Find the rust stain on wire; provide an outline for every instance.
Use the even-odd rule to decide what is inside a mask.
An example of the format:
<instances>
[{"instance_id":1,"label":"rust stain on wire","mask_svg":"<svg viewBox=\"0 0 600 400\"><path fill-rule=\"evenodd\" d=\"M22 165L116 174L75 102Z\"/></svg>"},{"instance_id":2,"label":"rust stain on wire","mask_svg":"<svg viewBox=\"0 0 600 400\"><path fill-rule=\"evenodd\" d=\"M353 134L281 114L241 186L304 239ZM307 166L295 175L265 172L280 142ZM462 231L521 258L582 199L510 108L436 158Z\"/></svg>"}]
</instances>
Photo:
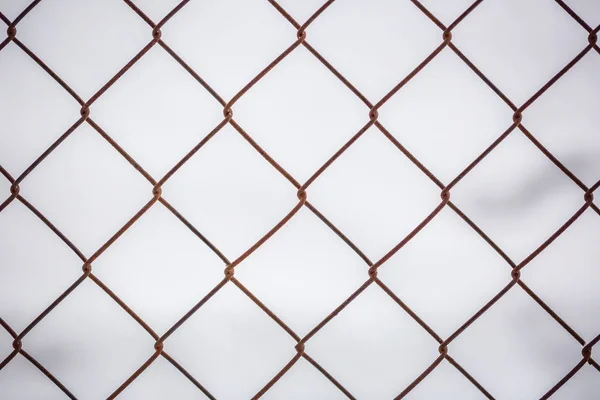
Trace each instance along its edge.
<instances>
[{"instance_id":1,"label":"rust stain on wire","mask_svg":"<svg viewBox=\"0 0 600 400\"><path fill-rule=\"evenodd\" d=\"M20 176L14 177L0 165L0 173L11 183L9 196L0 203L0 213L14 200L22 203L65 243L82 260L82 274L19 334L0 317L0 325L13 339L13 350L0 364L0 371L18 355L22 356L38 369L69 398L77 399L57 378L26 351L26 335L85 280L90 279L122 308L156 341L148 360L122 382L107 399L115 399L160 356L168 361L206 396L211 399L216 399L205 386L210 386L210 382L202 384L165 351L166 340L230 281L297 342L295 346L296 353L251 399L258 399L268 391L303 357L349 399L355 399L349 390L311 357L307 349L310 339L372 284L378 286L439 344L439 356L411 383L398 394L396 400L406 396L445 360L455 368L487 398L495 398L450 355L450 344L507 293L519 286L582 346L582 359L558 382L543 395L542 400L551 397L587 363L600 372L600 365L592 356L592 349L600 340L600 334L588 343L532 291L521 278L520 271L555 240L589 208L600 215L600 210L594 202L594 191L600 187L600 181L590 187L586 186L529 132L522 122L522 116L526 109L588 53L594 51L600 54L598 35L600 27L592 28L562 0L554 1L588 33L588 41L578 55L519 107L471 62L452 41L452 30L466 19L483 0L475 1L447 27L417 0L410 0L441 32L439 46L384 96L373 103L307 42L308 28L335 0L327 1L301 25L276 0L267 0L297 31L297 38L277 57L227 102L162 39L161 28L190 1L183 0L157 24L130 0L124 0L125 4L149 25L149 42L115 75L85 102L82 98L17 37L17 25L41 0L31 2L12 22L0 12L0 18L7 26L7 37L0 42L0 52L8 43L13 42L79 103L81 117L31 164ZM365 124L304 183L300 183L253 140L234 119L233 105L285 58L300 46L304 47L355 95L365 104ZM232 262L165 199L162 190L163 184L202 147L226 125L232 126L253 148L297 189L298 203L260 239ZM452 51L514 112L512 121L508 121L505 131L448 184L444 184L399 142L378 120L378 110L442 51ZM373 125L440 189L440 202L421 223L380 259L373 262L339 229L308 201L308 187ZM223 120L162 177L157 180L146 171L107 133L91 117L91 105L153 47L159 45L190 74L223 108ZM520 132L528 139L582 190L582 206L543 243L518 265L511 258L451 201L451 189L497 147L502 141L515 132ZM20 183L81 124L88 124L117 151L152 185L148 202L88 258L33 205L20 194ZM162 335L157 333L93 273L93 263L146 212L159 203L172 213L222 260L225 266L223 279ZM444 339L431 328L384 283L378 277L378 269L435 218L446 206L461 218L506 261L509 267L506 286L448 337ZM366 262L365 282L308 333L303 337L299 336L235 277L235 270L304 207L311 211L357 254Z\"/></svg>"}]
</instances>

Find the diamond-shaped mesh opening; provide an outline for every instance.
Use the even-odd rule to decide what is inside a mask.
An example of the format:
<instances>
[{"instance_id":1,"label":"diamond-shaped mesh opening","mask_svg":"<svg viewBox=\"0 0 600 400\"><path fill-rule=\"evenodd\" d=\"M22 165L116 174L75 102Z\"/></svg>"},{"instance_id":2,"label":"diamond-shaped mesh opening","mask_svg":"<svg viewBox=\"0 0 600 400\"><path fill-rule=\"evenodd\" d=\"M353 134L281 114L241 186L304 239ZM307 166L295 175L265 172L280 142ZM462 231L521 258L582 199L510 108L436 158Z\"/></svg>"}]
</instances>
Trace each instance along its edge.
<instances>
[{"instance_id":1,"label":"diamond-shaped mesh opening","mask_svg":"<svg viewBox=\"0 0 600 400\"><path fill-rule=\"evenodd\" d=\"M515 131L456 186L454 191L456 203L510 256L517 262L523 260L567 221L581 206L583 195L580 189L525 137L519 131Z\"/></svg>"},{"instance_id":2,"label":"diamond-shaped mesh opening","mask_svg":"<svg viewBox=\"0 0 600 400\"><path fill-rule=\"evenodd\" d=\"M1 3L0 89L0 398L298 398L598 398L599 336L596 277L600 174L597 167L597 65L600 55L597 5L590 1L343 1L97 1L63 2L19 0Z\"/></svg>"},{"instance_id":3,"label":"diamond-shaped mesh opening","mask_svg":"<svg viewBox=\"0 0 600 400\"><path fill-rule=\"evenodd\" d=\"M2 166L14 174L20 174L79 118L77 103L46 73L24 52L15 43L9 43L0 53L0 86L2 90L2 96L0 100L0 118L3 132L0 144L0 157L2 161Z\"/></svg>"},{"instance_id":4,"label":"diamond-shaped mesh opening","mask_svg":"<svg viewBox=\"0 0 600 400\"><path fill-rule=\"evenodd\" d=\"M380 277L392 290L436 331L443 336L448 336L481 307L496 293L506 285L506 278L509 272L506 262L486 243L455 213L449 209L444 209L428 226L387 262L380 272ZM448 238L440 242L439 237Z\"/></svg>"},{"instance_id":5,"label":"diamond-shaped mesh opening","mask_svg":"<svg viewBox=\"0 0 600 400\"><path fill-rule=\"evenodd\" d=\"M196 84L193 78L170 56L162 48L154 47L126 74L101 97L94 106L94 116L105 131L137 161L158 179L164 175L222 120L221 107L204 88Z\"/></svg>"},{"instance_id":6,"label":"diamond-shaped mesh opening","mask_svg":"<svg viewBox=\"0 0 600 400\"><path fill-rule=\"evenodd\" d=\"M132 319L110 298L92 282L86 280L78 287L23 339L23 347L67 386L72 390L75 396L83 398L106 398L120 382L122 376L135 369L152 352L147 350L153 341L136 322ZM112 365L108 370L102 365Z\"/></svg>"},{"instance_id":7,"label":"diamond-shaped mesh opening","mask_svg":"<svg viewBox=\"0 0 600 400\"><path fill-rule=\"evenodd\" d=\"M299 333L307 333L334 308L363 283L367 275L367 268L361 259L314 215L309 210L303 209L274 237L253 254L241 267L238 273L239 279L271 309L291 327Z\"/></svg>"},{"instance_id":8,"label":"diamond-shaped mesh opening","mask_svg":"<svg viewBox=\"0 0 600 400\"><path fill-rule=\"evenodd\" d=\"M0 215L0 253L12 262L0 263L0 274L4 277L0 281L0 314L13 329L22 330L75 280L80 276L82 263L72 251L41 221L22 204L15 203L9 205ZM32 237L35 237L35 243L30 252L19 250L29 245ZM30 292L35 292L37 296L31 297ZM27 291L22 290L24 286L28 287Z\"/></svg>"},{"instance_id":9,"label":"diamond-shaped mesh opening","mask_svg":"<svg viewBox=\"0 0 600 400\"><path fill-rule=\"evenodd\" d=\"M393 133L397 140L408 148L416 157L440 179L445 182L450 182L495 140L502 134L511 119L512 110L497 96L449 49L445 49L396 95L391 98L382 108L380 112L382 123ZM463 96L466 91L469 95Z\"/></svg>"},{"instance_id":10,"label":"diamond-shaped mesh opening","mask_svg":"<svg viewBox=\"0 0 600 400\"><path fill-rule=\"evenodd\" d=\"M286 182L284 178L257 154L251 146L231 126L225 126L165 184L165 194L174 206L223 250L227 256L234 257L242 253L252 245L284 216L295 203L294 188ZM236 154L236 162L231 161L232 154Z\"/></svg>"},{"instance_id":11,"label":"diamond-shaped mesh opening","mask_svg":"<svg viewBox=\"0 0 600 400\"><path fill-rule=\"evenodd\" d=\"M311 199L320 210L370 256L381 257L409 233L439 202L438 190L407 158L400 155L394 145L381 134L376 128L372 127L329 168L322 175L310 189Z\"/></svg>"},{"instance_id":12,"label":"diamond-shaped mesh opening","mask_svg":"<svg viewBox=\"0 0 600 400\"><path fill-rule=\"evenodd\" d=\"M23 194L60 229L89 255L96 251L100 246L150 199L152 187L89 125L85 124L79 127L28 176L21 185Z\"/></svg>"},{"instance_id":13,"label":"diamond-shaped mesh opening","mask_svg":"<svg viewBox=\"0 0 600 400\"><path fill-rule=\"evenodd\" d=\"M236 118L258 143L297 179L305 181L369 120L361 101L354 96L348 96L347 88L337 80L332 80L330 72L304 48L299 48L293 52L244 96L236 106Z\"/></svg>"},{"instance_id":14,"label":"diamond-shaped mesh opening","mask_svg":"<svg viewBox=\"0 0 600 400\"><path fill-rule=\"evenodd\" d=\"M196 236L177 220L171 212L161 205L155 205L147 213L94 263L94 269L97 276L132 308L154 329L159 332L165 331L173 324L198 301L199 295L210 291L223 277L223 263L205 244L197 240ZM177 294L172 293L170 288L177 287ZM176 234L177 240L173 239Z\"/></svg>"}]
</instances>

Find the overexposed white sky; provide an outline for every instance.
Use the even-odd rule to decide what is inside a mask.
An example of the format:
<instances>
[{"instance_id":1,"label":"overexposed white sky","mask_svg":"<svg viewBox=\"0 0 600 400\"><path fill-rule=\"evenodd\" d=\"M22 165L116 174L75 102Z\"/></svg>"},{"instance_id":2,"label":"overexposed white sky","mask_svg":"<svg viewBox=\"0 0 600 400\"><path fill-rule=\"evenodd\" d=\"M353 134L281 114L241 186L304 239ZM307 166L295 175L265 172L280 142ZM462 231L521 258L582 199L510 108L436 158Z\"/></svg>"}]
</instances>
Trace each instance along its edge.
<instances>
[{"instance_id":1,"label":"overexposed white sky","mask_svg":"<svg viewBox=\"0 0 600 400\"><path fill-rule=\"evenodd\" d=\"M369 121L369 108L304 47L300 45L233 105L234 121L301 184ZM163 185L162 196L232 261L237 258L282 219L298 202L297 189L266 161L232 126L226 125ZM444 184L448 184L512 124L513 111L448 47L379 109L379 122ZM371 127L307 189L307 199L375 263L410 232L440 204L440 189L375 127ZM157 181L223 119L223 107L159 45L152 48L90 107L90 117ZM584 192L518 130L514 131L451 190L451 200L518 265L584 205ZM83 123L20 183L20 194L46 216L88 258L152 198L152 185L88 124ZM161 203L156 203L93 263L93 273L161 336L223 278L224 262ZM510 265L448 206L380 268L378 277L444 340L511 281ZM368 279L367 264L306 206L236 269L236 278L302 338ZM79 399L105 399L154 353L154 339L89 278L26 335L22 346ZM581 345L517 285L449 345L449 354L496 399L539 399L581 360ZM392 399L439 357L437 342L374 283L307 342L305 351L358 399ZM588 45L588 33L553 0L485 0L452 31L452 43L519 107ZM165 350L218 399L250 399L296 354L296 341L230 282L164 342ZM375 105L442 42L442 32L409 0L337 0L307 28L307 41ZM152 39L152 29L121 0L43 0L17 25L17 37L86 101ZM162 27L162 39L227 101L297 39L296 30L267 0L193 0ZM81 275L82 260L24 205L15 200L0 212L0 317L19 333ZM80 105L12 41L0 51L0 165L16 178L80 117ZM600 180L600 54L593 49L523 113L523 125L589 188ZM588 208L559 238L522 270L522 280L587 342L600 334L600 215ZM161 356L118 397L126 399L200 399L205 395ZM63 399L67 396L20 354L0 371L0 399ZM346 396L303 358L265 394L264 399L342 399ZM406 397L410 399L477 399L486 398L452 364L444 361ZM600 399L600 372L587 363L552 399ZM446 27L470 5L470 0L421 0ZM280 0L280 4L301 24L322 5L322 0ZM178 4L177 0L134 0L135 4L156 23ZM592 27L600 25L600 1L570 0L565 2ZM27 6L28 0L0 0L0 11L11 21ZM0 327L0 362L12 352L12 337ZM0 203L10 196L10 182L0 175Z\"/></svg>"}]
</instances>

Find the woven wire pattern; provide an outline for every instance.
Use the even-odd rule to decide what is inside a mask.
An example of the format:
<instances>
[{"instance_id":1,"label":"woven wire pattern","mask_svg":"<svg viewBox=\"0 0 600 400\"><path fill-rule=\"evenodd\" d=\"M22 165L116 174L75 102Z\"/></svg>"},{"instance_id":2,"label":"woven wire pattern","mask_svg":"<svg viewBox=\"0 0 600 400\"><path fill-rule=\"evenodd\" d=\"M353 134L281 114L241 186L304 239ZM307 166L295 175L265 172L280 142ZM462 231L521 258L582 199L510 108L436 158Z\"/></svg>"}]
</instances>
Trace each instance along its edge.
<instances>
[{"instance_id":1,"label":"woven wire pattern","mask_svg":"<svg viewBox=\"0 0 600 400\"><path fill-rule=\"evenodd\" d=\"M155 340L153 354L128 377L123 377L123 382L108 398L116 398L159 357L164 358L188 379L209 399L216 398L209 390L211 382L200 382L168 353L168 338L218 292L226 285L235 285L294 340L296 353L252 398L257 400L268 391L303 357L349 399L355 398L346 387L310 356L310 339L370 286L377 286L428 333L439 345L439 356L395 398L400 399L407 395L444 361L456 368L483 396L493 400L493 395L452 357L450 344L510 291L522 289L581 346L582 359L559 381L549 388L542 398L550 398L587 363L600 372L600 365L592 356L593 348L600 340L600 333L589 343L533 292L521 278L521 270L549 246L587 210L600 215L600 209L594 202L594 193L600 186L600 180L588 187L538 140L524 125L522 118L527 109L568 71L590 53L600 53L597 38L600 26L593 28L561 0L554 1L588 33L588 43L581 43L583 50L519 107L469 60L452 41L452 31L467 18L484 0L475 1L453 22L447 26L417 0L411 1L440 31L440 42L437 48L380 99L372 102L363 94L309 43L310 25L336 1L328 0L303 23L298 22L275 0L268 1L287 22L297 30L297 39L229 100L224 99L163 40L161 28L191 0L183 0L159 21L154 21L130 0L124 0L125 4L150 27L151 40L99 90L88 99L83 99L18 38L18 23L43 0L35 0L12 21L0 13L0 19L7 25L7 36L0 44L0 51L12 42L31 58L81 106L79 119L18 176L13 176L0 165L0 172L10 183L10 193L0 206L0 213L13 202L21 202L71 249L82 262L82 275L21 331L17 332L0 317L0 325L13 337L13 350L0 364L0 371L17 357L22 356L35 366L69 398L76 399L75 395L27 351L26 335L33 329L85 280L90 279L111 298ZM348 88L348 95L356 96L365 106L365 124L304 183L299 182L264 150L234 119L235 104L253 87L284 59L302 46L331 72L331 77L339 80ZM162 186L226 125L231 126L278 172L297 190L297 204L261 238L235 259L231 260L167 201L168 193L163 193ZM396 139L379 120L378 110L443 51L451 51L513 111L513 117L501 135L448 184L443 183ZM310 186L350 147L373 126L399 150L398 157L405 157L440 189L440 203L403 239L378 260L372 261L338 228L309 201ZM193 77L222 107L224 117L210 132L162 177L153 177L124 150L93 118L92 105L153 47L160 47ZM87 258L57 227L20 193L20 184L35 168L43 168L42 161L83 124L88 124L152 185L151 195L146 204L105 243ZM474 222L451 201L452 188L509 136L522 134L582 191L581 207L522 262L516 263ZM199 298L197 303L163 334L157 333L93 273L93 263L152 207L164 207L173 214L225 263L223 278L213 289ZM444 338L438 334L378 277L378 270L433 220L445 208L451 209L503 258L509 266L506 286L450 335ZM235 275L236 268L274 235L305 206L366 262L365 281L325 318L304 336L298 335L245 286Z\"/></svg>"}]
</instances>

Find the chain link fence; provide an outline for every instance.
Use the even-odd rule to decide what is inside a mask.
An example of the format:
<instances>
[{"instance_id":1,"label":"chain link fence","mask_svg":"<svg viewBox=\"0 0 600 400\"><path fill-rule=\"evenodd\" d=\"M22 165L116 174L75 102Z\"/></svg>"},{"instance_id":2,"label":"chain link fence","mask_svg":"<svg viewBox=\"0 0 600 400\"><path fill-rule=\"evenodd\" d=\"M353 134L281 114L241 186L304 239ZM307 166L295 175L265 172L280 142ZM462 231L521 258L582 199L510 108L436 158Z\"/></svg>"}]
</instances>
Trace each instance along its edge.
<instances>
[{"instance_id":1,"label":"chain link fence","mask_svg":"<svg viewBox=\"0 0 600 400\"><path fill-rule=\"evenodd\" d=\"M18 25L42 0L35 0L12 21L0 13L0 18L7 27L7 36L0 44L0 51L12 42L33 60L74 99L80 104L80 118L18 176L13 176L0 165L0 172L10 183L10 193L0 206L0 213L13 202L20 202L34 214L80 258L82 265L82 275L74 282L23 330L18 332L0 317L0 325L13 337L13 350L0 364L0 371L17 357L23 356L71 399L77 398L67 387L27 351L27 335L85 280L91 280L110 297L155 340L153 355L128 377L123 377L123 382L108 398L116 398L160 356L175 367L209 399L216 398L209 390L211 382L201 382L168 354L168 338L217 293L226 285L235 285L296 342L296 354L251 398L258 399L268 391L303 357L349 399L355 398L345 386L310 356L310 339L370 286L377 286L392 299L439 344L439 356L411 383L397 395L397 399L405 397L445 360L456 369L489 400L495 397L452 357L451 343L511 290L523 290L581 346L581 360L560 380L547 390L542 399L550 398L587 363L600 372L600 365L592 356L594 346L600 341L600 333L588 343L566 322L534 293L521 278L521 270L549 246L586 211L600 215L600 209L594 202L594 193L600 186L600 180L589 188L528 131L522 120L523 113L545 92L576 64L590 53L599 53L598 36L600 26L592 27L561 0L554 1L588 33L588 42L581 43L582 50L532 96L521 105L517 105L504 93L471 61L466 57L452 40L452 31L467 18L484 0L477 0L447 26L417 0L411 1L440 31L440 45L383 97L373 103L309 43L310 25L336 1L328 0L303 23L298 22L276 0L268 0L281 16L297 30L297 39L228 101L224 99L162 39L161 28L190 1L183 0L160 21L154 21L130 0L123 0L148 26L151 39L127 64L86 101L58 75L19 39ZM337 79L347 87L349 96L356 96L365 106L365 124L305 182L299 182L264 150L234 119L234 106L245 94L283 60L302 46L330 71L332 79ZM167 201L168 193L163 193L162 186L227 124L232 127L276 170L297 190L297 204L261 238L236 259L231 260ZM378 110L443 51L450 51L460 58L479 79L513 111L512 121L507 121L505 131L448 184L443 183L393 136L378 119ZM406 157L441 190L439 204L402 240L377 261L370 260L365 253L309 201L310 186L350 147L373 126L399 150L398 157ZM223 107L223 118L210 132L162 177L153 177L126 152L93 118L93 104L153 47L160 47L182 67ZM153 189L146 204L104 244L88 258L45 216L20 193L20 184L35 168L43 168L42 161L83 124L88 124L152 185ZM474 222L451 201L452 188L468 174L509 135L523 135L581 190L581 206L569 219L522 262L516 263ZM93 273L93 263L152 207L164 207L173 214L222 260L225 266L223 279L165 332L157 333ZM503 258L510 268L506 286L450 335L444 338L438 334L378 277L378 272L393 255L399 251L433 220L445 208L451 209ZM310 210L365 262L365 281L325 318L304 336L298 335L235 277L236 268L282 228L303 208Z\"/></svg>"}]
</instances>

